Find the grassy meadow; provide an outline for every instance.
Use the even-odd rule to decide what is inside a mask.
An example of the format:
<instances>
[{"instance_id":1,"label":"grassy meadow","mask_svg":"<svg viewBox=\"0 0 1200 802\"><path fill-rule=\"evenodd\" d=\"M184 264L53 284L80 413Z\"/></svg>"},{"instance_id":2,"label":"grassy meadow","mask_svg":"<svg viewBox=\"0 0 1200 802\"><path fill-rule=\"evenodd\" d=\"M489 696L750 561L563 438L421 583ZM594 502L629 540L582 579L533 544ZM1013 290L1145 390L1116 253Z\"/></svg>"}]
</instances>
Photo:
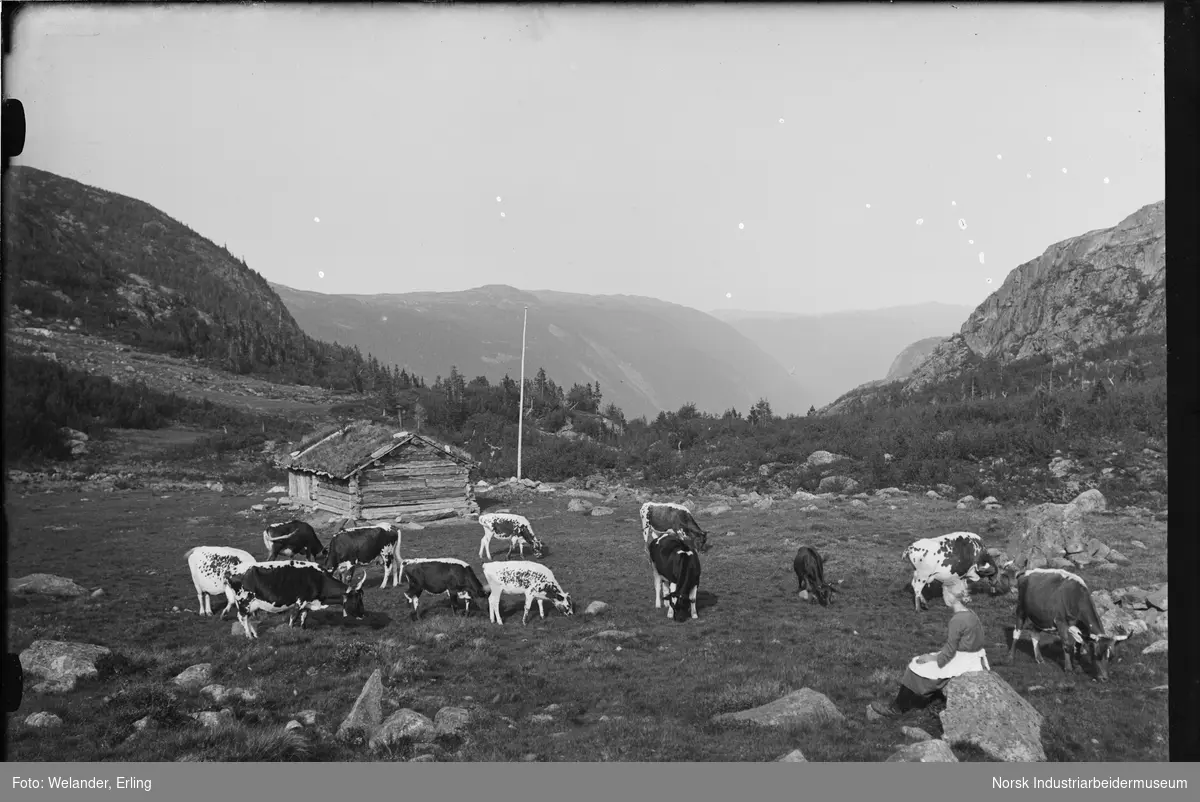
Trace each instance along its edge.
<instances>
[{"instance_id":1,"label":"grassy meadow","mask_svg":"<svg viewBox=\"0 0 1200 802\"><path fill-rule=\"evenodd\" d=\"M521 599L504 597L505 626L489 624L485 600L465 619L453 613L445 596L423 597L421 620L412 623L400 588L379 589L382 569L373 568L365 586L366 620L344 620L338 608L309 615L308 630L288 629L285 616L267 617L255 643L231 632L231 622L199 617L184 553L196 545L231 545L262 557L261 530L289 512L247 512L270 485L248 495L207 491L26 492L10 485L10 578L41 571L66 576L105 595L65 601L33 597L10 600L9 647L18 652L36 639L92 642L112 649L98 676L67 694L40 696L28 688L21 710L7 719L10 761L160 761L401 760L416 754L409 743L379 753L332 737L373 670L383 669L386 715L401 706L432 716L442 705L466 706L474 715L468 738L440 743L439 761L770 761L798 747L811 761L880 761L904 741L901 723L941 735L935 711L916 712L900 722L865 720L867 702L892 695L909 658L941 647L949 612L935 596L927 613L915 614L902 549L917 538L961 530L978 532L989 545L1003 546L1019 519L1019 509L962 511L916 494L854 508L843 502L810 513L785 500L764 511L738 507L718 517L698 516L713 546L703 557L698 620L675 624L653 606L652 582L634 504L615 504L612 516L588 517L566 512L568 497L556 492L503 503L481 497L483 511L508 509L528 516L550 549L544 560L576 602L576 616L566 618L547 604L546 618L521 627ZM1042 739L1050 761L1167 761L1167 695L1152 688L1167 683L1167 655L1140 655L1152 636L1130 638L1106 685L1062 674L1057 644L1045 648L1046 665L1035 665L1028 640L1019 645L1016 666L1006 665L1015 597L979 595L972 602L987 628L992 667L1046 716ZM1134 565L1112 573L1080 572L1094 589L1166 580L1166 523L1095 513L1087 518L1089 533L1134 558ZM764 704L805 686L827 695L847 717L844 723L795 729L712 723L712 715ZM258 691L255 702L231 702L237 722L206 730L186 714L217 707L194 691L175 690L170 678L200 661L213 664L213 682ZM459 557L479 570L479 524L460 521L403 533L404 557ZM827 580L842 583L829 609L797 599L792 557L806 543L825 555ZM58 714L65 724L58 731L30 728L23 719L39 709ZM135 721L151 713L165 725L154 737L129 738ZM285 733L283 724L304 708L318 711L317 726ZM593 599L610 606L595 618L582 612ZM968 749L956 749L961 760L985 759ZM530 719L553 705L550 721ZM610 629L627 633L621 640L599 634Z\"/></svg>"}]
</instances>

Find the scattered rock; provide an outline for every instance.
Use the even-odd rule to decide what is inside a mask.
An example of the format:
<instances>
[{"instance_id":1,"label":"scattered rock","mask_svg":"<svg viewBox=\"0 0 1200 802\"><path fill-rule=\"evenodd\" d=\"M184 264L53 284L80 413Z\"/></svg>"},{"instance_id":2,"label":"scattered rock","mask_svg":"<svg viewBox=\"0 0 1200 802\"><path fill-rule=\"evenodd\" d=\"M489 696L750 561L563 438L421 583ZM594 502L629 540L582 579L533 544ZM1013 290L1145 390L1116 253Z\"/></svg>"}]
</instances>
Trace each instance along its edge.
<instances>
[{"instance_id":1,"label":"scattered rock","mask_svg":"<svg viewBox=\"0 0 1200 802\"><path fill-rule=\"evenodd\" d=\"M902 726L901 730L904 735L912 741L917 742L932 740L932 736L927 732L921 728L910 726Z\"/></svg>"},{"instance_id":2,"label":"scattered rock","mask_svg":"<svg viewBox=\"0 0 1200 802\"><path fill-rule=\"evenodd\" d=\"M266 510L267 508L265 504L255 504L250 507L251 511L261 512Z\"/></svg>"},{"instance_id":3,"label":"scattered rock","mask_svg":"<svg viewBox=\"0 0 1200 802\"><path fill-rule=\"evenodd\" d=\"M957 504L962 505L965 507L973 505L977 503L977 499L972 495L966 495L958 500Z\"/></svg>"},{"instance_id":4,"label":"scattered rock","mask_svg":"<svg viewBox=\"0 0 1200 802\"><path fill-rule=\"evenodd\" d=\"M774 500L771 496L766 496L753 504L754 509L762 511L768 510L774 505Z\"/></svg>"},{"instance_id":5,"label":"scattered rock","mask_svg":"<svg viewBox=\"0 0 1200 802\"><path fill-rule=\"evenodd\" d=\"M38 594L60 598L70 598L88 595L88 591L70 579L50 574L36 573L21 578L9 579L9 589L11 593L22 595Z\"/></svg>"},{"instance_id":6,"label":"scattered rock","mask_svg":"<svg viewBox=\"0 0 1200 802\"><path fill-rule=\"evenodd\" d=\"M372 750L376 750L402 739L417 740L427 735L432 735L436 730L435 723L426 716L407 708L402 708L391 715L380 726L370 739L369 745Z\"/></svg>"},{"instance_id":7,"label":"scattered rock","mask_svg":"<svg viewBox=\"0 0 1200 802\"><path fill-rule=\"evenodd\" d=\"M1048 464L1048 469L1053 476L1060 479L1064 478L1073 472L1077 471L1078 467L1073 461L1062 457L1056 457Z\"/></svg>"},{"instance_id":8,"label":"scattered rock","mask_svg":"<svg viewBox=\"0 0 1200 802\"><path fill-rule=\"evenodd\" d=\"M616 640L620 641L635 638L639 635L636 631L604 630L593 635L590 637L606 640Z\"/></svg>"},{"instance_id":9,"label":"scattered rock","mask_svg":"<svg viewBox=\"0 0 1200 802\"><path fill-rule=\"evenodd\" d=\"M943 497L935 490L931 490L927 491L925 495L929 498L934 499L939 499Z\"/></svg>"},{"instance_id":10,"label":"scattered rock","mask_svg":"<svg viewBox=\"0 0 1200 802\"><path fill-rule=\"evenodd\" d=\"M1164 583L1146 595L1145 600L1148 605L1162 611L1167 611L1168 607L1168 583Z\"/></svg>"},{"instance_id":11,"label":"scattered rock","mask_svg":"<svg viewBox=\"0 0 1200 802\"><path fill-rule=\"evenodd\" d=\"M848 506L853 507L868 507L867 503L859 499L855 499L850 502Z\"/></svg>"},{"instance_id":12,"label":"scattered rock","mask_svg":"<svg viewBox=\"0 0 1200 802\"><path fill-rule=\"evenodd\" d=\"M467 728L471 722L471 714L467 709L459 707L443 707L435 714L434 725L439 735L457 735Z\"/></svg>"},{"instance_id":13,"label":"scattered rock","mask_svg":"<svg viewBox=\"0 0 1200 802\"><path fill-rule=\"evenodd\" d=\"M29 715L25 720L25 725L38 728L55 728L63 726L61 718L54 714L46 712L36 712Z\"/></svg>"},{"instance_id":14,"label":"scattered rock","mask_svg":"<svg viewBox=\"0 0 1200 802\"><path fill-rule=\"evenodd\" d=\"M269 490L267 494L282 494L287 493L287 488L281 485L276 485Z\"/></svg>"},{"instance_id":15,"label":"scattered rock","mask_svg":"<svg viewBox=\"0 0 1200 802\"><path fill-rule=\"evenodd\" d=\"M310 727L315 726L317 719L317 713L315 710L307 709L293 714L295 718L301 722L305 726Z\"/></svg>"},{"instance_id":16,"label":"scattered rock","mask_svg":"<svg viewBox=\"0 0 1200 802\"><path fill-rule=\"evenodd\" d=\"M721 714L713 717L713 721L737 722L747 721L766 726L782 726L822 721L843 721L844 716L826 696L809 688L802 688L772 702L750 709L738 712Z\"/></svg>"},{"instance_id":17,"label":"scattered rock","mask_svg":"<svg viewBox=\"0 0 1200 802\"><path fill-rule=\"evenodd\" d=\"M596 506L591 510L590 515L596 517L610 515L614 513L614 509L604 506Z\"/></svg>"},{"instance_id":18,"label":"scattered rock","mask_svg":"<svg viewBox=\"0 0 1200 802\"><path fill-rule=\"evenodd\" d=\"M1131 545L1137 548L1142 549L1148 549L1147 545L1143 542L1135 539L1131 541Z\"/></svg>"},{"instance_id":19,"label":"scattered rock","mask_svg":"<svg viewBox=\"0 0 1200 802\"><path fill-rule=\"evenodd\" d=\"M857 481L850 477L838 475L824 477L817 488L819 493L833 492L837 493L850 494L857 492L859 485Z\"/></svg>"},{"instance_id":20,"label":"scattered rock","mask_svg":"<svg viewBox=\"0 0 1200 802\"><path fill-rule=\"evenodd\" d=\"M285 731L289 732L295 730L303 730L303 725L298 721L293 719L288 721L285 726Z\"/></svg>"},{"instance_id":21,"label":"scattered rock","mask_svg":"<svg viewBox=\"0 0 1200 802\"><path fill-rule=\"evenodd\" d=\"M338 740L352 740L357 732L362 734L369 740L381 726L383 720L382 711L383 690L381 669L376 669L366 682L351 710L339 727L337 734Z\"/></svg>"},{"instance_id":22,"label":"scattered rock","mask_svg":"<svg viewBox=\"0 0 1200 802\"><path fill-rule=\"evenodd\" d=\"M609 608L609 605L601 601L597 600L591 602L584 611L584 614L593 616L601 613Z\"/></svg>"},{"instance_id":23,"label":"scattered rock","mask_svg":"<svg viewBox=\"0 0 1200 802\"><path fill-rule=\"evenodd\" d=\"M713 504L701 510L701 514L707 516L718 516L731 510L731 506L724 504Z\"/></svg>"},{"instance_id":24,"label":"scattered rock","mask_svg":"<svg viewBox=\"0 0 1200 802\"><path fill-rule=\"evenodd\" d=\"M535 753L527 753L522 756L521 761L524 762L533 762L537 761L538 757Z\"/></svg>"},{"instance_id":25,"label":"scattered rock","mask_svg":"<svg viewBox=\"0 0 1200 802\"><path fill-rule=\"evenodd\" d=\"M1109 547L1097 538L1093 538L1087 543L1086 551L1091 558L1095 560L1105 560L1111 551Z\"/></svg>"},{"instance_id":26,"label":"scattered rock","mask_svg":"<svg viewBox=\"0 0 1200 802\"><path fill-rule=\"evenodd\" d=\"M1099 512L1107 510L1107 501L1103 494L1098 489L1090 489L1079 494L1071 503L1077 506L1084 512Z\"/></svg>"},{"instance_id":27,"label":"scattered rock","mask_svg":"<svg viewBox=\"0 0 1200 802\"><path fill-rule=\"evenodd\" d=\"M998 499L990 495L983 499L981 503L986 506L987 505L999 505Z\"/></svg>"},{"instance_id":28,"label":"scattered rock","mask_svg":"<svg viewBox=\"0 0 1200 802\"><path fill-rule=\"evenodd\" d=\"M819 467L846 459L846 457L823 450L818 450L809 455L804 463L804 467Z\"/></svg>"},{"instance_id":29,"label":"scattered rock","mask_svg":"<svg viewBox=\"0 0 1200 802\"><path fill-rule=\"evenodd\" d=\"M952 678L943 690L947 703L946 708L939 714L943 727L945 741L950 744L963 743L973 744L990 756L1005 762L1044 762L1046 758L1041 739L1042 715L994 671L978 671Z\"/></svg>"},{"instance_id":30,"label":"scattered rock","mask_svg":"<svg viewBox=\"0 0 1200 802\"><path fill-rule=\"evenodd\" d=\"M567 510L568 512L588 514L593 509L593 505L589 502L578 498L572 498L568 505Z\"/></svg>"},{"instance_id":31,"label":"scattered rock","mask_svg":"<svg viewBox=\"0 0 1200 802\"><path fill-rule=\"evenodd\" d=\"M408 762L436 762L436 756L432 754L426 753L424 754L418 755L410 759Z\"/></svg>"},{"instance_id":32,"label":"scattered rock","mask_svg":"<svg viewBox=\"0 0 1200 802\"><path fill-rule=\"evenodd\" d=\"M551 715L542 713L543 714L535 714L530 716L530 721L535 724L542 724L551 722L555 718Z\"/></svg>"},{"instance_id":33,"label":"scattered rock","mask_svg":"<svg viewBox=\"0 0 1200 802\"><path fill-rule=\"evenodd\" d=\"M778 758L776 762L808 762L800 749L796 749Z\"/></svg>"},{"instance_id":34,"label":"scattered rock","mask_svg":"<svg viewBox=\"0 0 1200 802\"><path fill-rule=\"evenodd\" d=\"M904 746L899 749L888 758L886 762L959 762L948 744L942 739L930 739Z\"/></svg>"},{"instance_id":35,"label":"scattered rock","mask_svg":"<svg viewBox=\"0 0 1200 802\"><path fill-rule=\"evenodd\" d=\"M1168 639L1160 639L1143 649L1142 654L1144 655L1164 653L1168 653Z\"/></svg>"},{"instance_id":36,"label":"scattered rock","mask_svg":"<svg viewBox=\"0 0 1200 802\"><path fill-rule=\"evenodd\" d=\"M814 505L822 503L825 501L820 496L801 490L792 495L792 500L807 504Z\"/></svg>"},{"instance_id":37,"label":"scattered rock","mask_svg":"<svg viewBox=\"0 0 1200 802\"><path fill-rule=\"evenodd\" d=\"M180 687L190 689L201 688L208 684L211 678L212 666L209 662L191 666L183 671L173 679L174 684Z\"/></svg>"},{"instance_id":38,"label":"scattered rock","mask_svg":"<svg viewBox=\"0 0 1200 802\"><path fill-rule=\"evenodd\" d=\"M206 728L214 728L219 726L224 723L232 723L234 719L232 710L226 708L217 712L211 711L205 711L191 714L191 717L198 721Z\"/></svg>"},{"instance_id":39,"label":"scattered rock","mask_svg":"<svg viewBox=\"0 0 1200 802\"><path fill-rule=\"evenodd\" d=\"M1111 549L1106 553L1106 558L1109 563L1113 563L1122 566L1126 566L1131 565L1131 560L1119 551Z\"/></svg>"},{"instance_id":40,"label":"scattered rock","mask_svg":"<svg viewBox=\"0 0 1200 802\"><path fill-rule=\"evenodd\" d=\"M92 598L99 598L105 596L105 591L101 588L97 588L90 594Z\"/></svg>"},{"instance_id":41,"label":"scattered rock","mask_svg":"<svg viewBox=\"0 0 1200 802\"><path fill-rule=\"evenodd\" d=\"M78 680L98 676L95 660L112 653L108 648L91 644L42 640L37 640L19 654L19 660L24 674L42 679L32 690L39 693L65 692L74 690Z\"/></svg>"},{"instance_id":42,"label":"scattered rock","mask_svg":"<svg viewBox=\"0 0 1200 802\"><path fill-rule=\"evenodd\" d=\"M224 492L224 485L220 482L210 482L206 484L206 485L209 490L216 492Z\"/></svg>"}]
</instances>

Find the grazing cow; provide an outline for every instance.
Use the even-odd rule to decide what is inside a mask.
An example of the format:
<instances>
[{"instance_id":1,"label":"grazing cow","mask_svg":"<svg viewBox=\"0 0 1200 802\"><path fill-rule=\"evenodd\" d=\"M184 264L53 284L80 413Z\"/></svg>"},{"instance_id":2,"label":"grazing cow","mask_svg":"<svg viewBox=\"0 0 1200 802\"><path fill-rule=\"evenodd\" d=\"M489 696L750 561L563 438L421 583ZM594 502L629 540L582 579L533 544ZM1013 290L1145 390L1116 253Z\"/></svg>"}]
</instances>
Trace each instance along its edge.
<instances>
[{"instance_id":1,"label":"grazing cow","mask_svg":"<svg viewBox=\"0 0 1200 802\"><path fill-rule=\"evenodd\" d=\"M367 574L365 569L358 583L352 586L337 579L330 572L314 565L283 564L275 567L251 566L239 577L231 578L230 583L234 591L238 617L243 626L247 638L258 638L257 628L252 625L251 615L255 612L281 613L290 610L289 627L293 625L296 612L300 611L300 627L305 628L307 612L326 609L325 601L342 605L343 617L363 618L365 614L361 589Z\"/></svg>"},{"instance_id":2,"label":"grazing cow","mask_svg":"<svg viewBox=\"0 0 1200 802\"><path fill-rule=\"evenodd\" d=\"M490 545L491 540L508 541L509 548L505 559L510 559L513 548L518 546L520 555L523 559L525 545L530 545L534 556L541 558L546 552L545 544L535 534L530 523L525 517L510 513L488 513L479 516L478 523L485 529L481 542L479 556L482 560L486 552L487 559L491 560Z\"/></svg>"},{"instance_id":3,"label":"grazing cow","mask_svg":"<svg viewBox=\"0 0 1200 802\"><path fill-rule=\"evenodd\" d=\"M222 620L235 608L234 595L228 584L229 577L241 575L247 568L256 564L255 558L244 550L222 546L202 546L190 549L185 553L198 601L198 614L202 616L212 616L210 596L225 595L227 603L221 615Z\"/></svg>"},{"instance_id":4,"label":"grazing cow","mask_svg":"<svg viewBox=\"0 0 1200 802\"><path fill-rule=\"evenodd\" d=\"M1029 569L1017 577L1018 596L1009 662L1014 663L1017 643L1026 624L1032 624L1029 633L1036 663L1043 663L1039 647L1039 632L1057 632L1063 649L1065 671L1072 671L1072 653L1084 658L1094 667L1097 676L1092 680L1108 681L1107 667L1114 654L1116 644L1128 638L1128 633L1107 635L1084 580L1077 575L1061 569Z\"/></svg>"},{"instance_id":5,"label":"grazing cow","mask_svg":"<svg viewBox=\"0 0 1200 802\"><path fill-rule=\"evenodd\" d=\"M935 581L944 583L952 576L957 576L965 580L979 581L982 576L988 576L993 583L999 571L996 562L988 553L979 535L968 532L955 532L945 535L916 541L904 551L902 557L913 565L913 576L911 584L915 595L914 603L916 612L928 607L922 594L925 587Z\"/></svg>"},{"instance_id":6,"label":"grazing cow","mask_svg":"<svg viewBox=\"0 0 1200 802\"><path fill-rule=\"evenodd\" d=\"M537 600L540 616L544 618L544 602L549 601L565 615L572 615L574 608L572 600L557 581L549 568L531 561L485 562L482 567L489 590L489 620L503 625L499 607L501 595L505 593L525 595L523 622L526 626L533 601Z\"/></svg>"},{"instance_id":7,"label":"grazing cow","mask_svg":"<svg viewBox=\"0 0 1200 802\"><path fill-rule=\"evenodd\" d=\"M455 598L464 601L464 616L468 614L473 600L485 598L487 594L471 566L464 561L453 558L423 558L403 561L401 571L408 588L404 595L412 605L412 620L417 620L419 600L422 593L439 594L444 592L453 604Z\"/></svg>"},{"instance_id":8,"label":"grazing cow","mask_svg":"<svg viewBox=\"0 0 1200 802\"><path fill-rule=\"evenodd\" d=\"M645 502L640 509L640 516L645 544L648 545L653 536L675 531L692 540L697 548L702 552L708 551L707 534L698 524L690 511L683 505L666 502Z\"/></svg>"},{"instance_id":9,"label":"grazing cow","mask_svg":"<svg viewBox=\"0 0 1200 802\"><path fill-rule=\"evenodd\" d=\"M263 533L264 546L267 550L267 560L275 560L278 555L305 555L308 559L317 560L324 554L325 549L311 525L301 520L294 520L289 522L269 525Z\"/></svg>"},{"instance_id":10,"label":"grazing cow","mask_svg":"<svg viewBox=\"0 0 1200 802\"><path fill-rule=\"evenodd\" d=\"M810 590L822 606L828 606L831 600L831 594L838 590L835 586L825 581L823 571L823 559L816 550L808 546L802 546L798 550L794 559L793 567L798 579L798 595L806 590Z\"/></svg>"},{"instance_id":11,"label":"grazing cow","mask_svg":"<svg viewBox=\"0 0 1200 802\"><path fill-rule=\"evenodd\" d=\"M685 601L690 602L690 614L693 619L698 618L696 604L701 573L700 561L695 547L682 537L675 535L662 535L651 540L648 549L651 561L655 568L656 598L665 598L667 602L667 617L680 622L685 621L687 616L687 605Z\"/></svg>"},{"instance_id":12,"label":"grazing cow","mask_svg":"<svg viewBox=\"0 0 1200 802\"><path fill-rule=\"evenodd\" d=\"M348 528L338 533L330 540L324 565L338 576L344 576L355 567L368 565L376 561L384 567L384 575L380 588L385 587L391 575L393 588L399 585L400 569L401 532L393 526L389 525Z\"/></svg>"},{"instance_id":13,"label":"grazing cow","mask_svg":"<svg viewBox=\"0 0 1200 802\"><path fill-rule=\"evenodd\" d=\"M654 537L674 531L691 538L697 548L702 552L706 552L709 548L707 541L707 534L697 523L689 510L683 505L667 502L645 502L640 509L640 516L644 541L648 546ZM655 584L655 606L658 610L662 605L662 598L660 594L659 575L651 560L652 573Z\"/></svg>"}]
</instances>

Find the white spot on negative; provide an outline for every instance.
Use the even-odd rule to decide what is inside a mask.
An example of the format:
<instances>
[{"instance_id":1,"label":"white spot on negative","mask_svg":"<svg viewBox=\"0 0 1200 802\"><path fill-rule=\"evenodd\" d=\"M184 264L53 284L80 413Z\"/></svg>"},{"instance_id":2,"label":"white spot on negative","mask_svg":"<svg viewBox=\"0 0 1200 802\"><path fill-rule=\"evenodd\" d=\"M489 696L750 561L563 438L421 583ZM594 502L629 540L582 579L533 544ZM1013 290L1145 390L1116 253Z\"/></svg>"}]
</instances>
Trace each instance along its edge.
<instances>
[{"instance_id":1,"label":"white spot on negative","mask_svg":"<svg viewBox=\"0 0 1200 802\"><path fill-rule=\"evenodd\" d=\"M320 218L318 217L314 217L314 221L315 223L319 223L320 222Z\"/></svg>"},{"instance_id":2,"label":"white spot on negative","mask_svg":"<svg viewBox=\"0 0 1200 802\"><path fill-rule=\"evenodd\" d=\"M780 124L784 124L785 121L784 118L780 118L779 121Z\"/></svg>"},{"instance_id":3,"label":"white spot on negative","mask_svg":"<svg viewBox=\"0 0 1200 802\"><path fill-rule=\"evenodd\" d=\"M739 223L739 229L744 229L744 223Z\"/></svg>"},{"instance_id":4,"label":"white spot on negative","mask_svg":"<svg viewBox=\"0 0 1200 802\"><path fill-rule=\"evenodd\" d=\"M497 195L496 200L498 203L501 202L501 197Z\"/></svg>"},{"instance_id":5,"label":"white spot on negative","mask_svg":"<svg viewBox=\"0 0 1200 802\"><path fill-rule=\"evenodd\" d=\"M1031 179L1032 177L1031 173L1027 173L1026 177L1028 178L1026 179Z\"/></svg>"},{"instance_id":6,"label":"white spot on negative","mask_svg":"<svg viewBox=\"0 0 1200 802\"><path fill-rule=\"evenodd\" d=\"M383 322L387 322L388 319L386 315L381 317Z\"/></svg>"},{"instance_id":7,"label":"white spot on negative","mask_svg":"<svg viewBox=\"0 0 1200 802\"><path fill-rule=\"evenodd\" d=\"M1103 180L1104 183L1107 184L1109 183L1109 178L1107 177L1106 176Z\"/></svg>"},{"instance_id":8,"label":"white spot on negative","mask_svg":"<svg viewBox=\"0 0 1200 802\"><path fill-rule=\"evenodd\" d=\"M1062 173L1065 174L1068 172L1067 168L1065 167L1063 168L1062 169Z\"/></svg>"},{"instance_id":9,"label":"white spot on negative","mask_svg":"<svg viewBox=\"0 0 1200 802\"><path fill-rule=\"evenodd\" d=\"M1002 154L997 154L996 158L999 160L1003 159L1002 158Z\"/></svg>"},{"instance_id":10,"label":"white spot on negative","mask_svg":"<svg viewBox=\"0 0 1200 802\"><path fill-rule=\"evenodd\" d=\"M959 219L958 221L958 225L962 230L966 230L967 226L965 219Z\"/></svg>"},{"instance_id":11,"label":"white spot on negative","mask_svg":"<svg viewBox=\"0 0 1200 802\"><path fill-rule=\"evenodd\" d=\"M971 245L975 244L973 239L969 239L968 242Z\"/></svg>"},{"instance_id":12,"label":"white spot on negative","mask_svg":"<svg viewBox=\"0 0 1200 802\"><path fill-rule=\"evenodd\" d=\"M729 292L726 293L726 298L728 299L732 298L732 294Z\"/></svg>"},{"instance_id":13,"label":"white spot on negative","mask_svg":"<svg viewBox=\"0 0 1200 802\"><path fill-rule=\"evenodd\" d=\"M923 218L920 218L916 220L916 225L920 226L921 225L923 224Z\"/></svg>"},{"instance_id":14,"label":"white spot on negative","mask_svg":"<svg viewBox=\"0 0 1200 802\"><path fill-rule=\"evenodd\" d=\"M323 271L319 271L318 273L318 277L323 279L324 277L324 273Z\"/></svg>"},{"instance_id":15,"label":"white spot on negative","mask_svg":"<svg viewBox=\"0 0 1200 802\"><path fill-rule=\"evenodd\" d=\"M1045 140L1049 142L1052 141L1052 137L1051 136L1047 136Z\"/></svg>"},{"instance_id":16,"label":"white spot on negative","mask_svg":"<svg viewBox=\"0 0 1200 802\"><path fill-rule=\"evenodd\" d=\"M952 199L951 204L953 206L957 206L956 201L953 201Z\"/></svg>"},{"instance_id":17,"label":"white spot on negative","mask_svg":"<svg viewBox=\"0 0 1200 802\"><path fill-rule=\"evenodd\" d=\"M983 252L979 252L979 260L981 264L985 263L985 256Z\"/></svg>"},{"instance_id":18,"label":"white spot on negative","mask_svg":"<svg viewBox=\"0 0 1200 802\"><path fill-rule=\"evenodd\" d=\"M506 216L504 212L501 212L500 215L500 217L504 218Z\"/></svg>"},{"instance_id":19,"label":"white spot on negative","mask_svg":"<svg viewBox=\"0 0 1200 802\"><path fill-rule=\"evenodd\" d=\"M867 209L869 209L871 208L871 204L869 203L867 203L866 206Z\"/></svg>"},{"instance_id":20,"label":"white spot on negative","mask_svg":"<svg viewBox=\"0 0 1200 802\"><path fill-rule=\"evenodd\" d=\"M986 283L991 284L992 282L992 278L987 278L986 281Z\"/></svg>"}]
</instances>

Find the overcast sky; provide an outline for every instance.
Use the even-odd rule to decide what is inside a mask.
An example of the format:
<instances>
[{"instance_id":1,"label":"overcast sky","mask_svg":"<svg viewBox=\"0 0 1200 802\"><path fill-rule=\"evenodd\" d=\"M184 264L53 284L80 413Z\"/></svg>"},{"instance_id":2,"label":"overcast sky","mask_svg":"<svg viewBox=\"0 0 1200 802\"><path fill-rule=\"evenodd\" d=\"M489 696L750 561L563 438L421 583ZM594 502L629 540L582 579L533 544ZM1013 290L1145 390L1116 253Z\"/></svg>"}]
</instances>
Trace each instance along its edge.
<instances>
[{"instance_id":1,"label":"overcast sky","mask_svg":"<svg viewBox=\"0 0 1200 802\"><path fill-rule=\"evenodd\" d=\"M453 291L491 283L585 293L646 295L694 307L823 312L935 301L978 304L1016 267L1061 239L1111 225L1165 195L1161 4L838 5L450 7L258 6L40 8L24 12L4 72L5 92L25 105L28 128L26 150L16 161L146 201L239 255L272 282L329 293Z\"/></svg>"}]
</instances>

